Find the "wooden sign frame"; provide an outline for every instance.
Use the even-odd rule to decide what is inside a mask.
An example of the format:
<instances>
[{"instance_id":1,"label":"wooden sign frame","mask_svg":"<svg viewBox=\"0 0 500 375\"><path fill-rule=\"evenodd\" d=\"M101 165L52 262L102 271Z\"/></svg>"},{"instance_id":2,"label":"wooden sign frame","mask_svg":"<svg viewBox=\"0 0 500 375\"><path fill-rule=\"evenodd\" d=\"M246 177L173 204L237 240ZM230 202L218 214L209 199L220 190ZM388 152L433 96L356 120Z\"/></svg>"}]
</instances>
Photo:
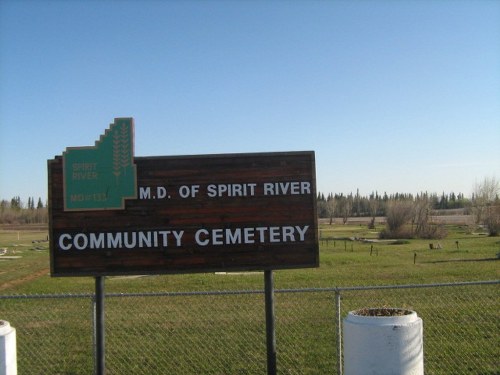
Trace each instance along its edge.
<instances>
[{"instance_id":1,"label":"wooden sign frame","mask_svg":"<svg viewBox=\"0 0 500 375\"><path fill-rule=\"evenodd\" d=\"M61 155L48 162L49 200L50 262L52 276L92 276L262 270L314 267L319 267L319 253L316 202L315 156L313 151L209 155L142 157L134 157L137 174L137 198L125 200L124 209L69 211L64 208L63 159Z\"/></svg>"}]
</instances>

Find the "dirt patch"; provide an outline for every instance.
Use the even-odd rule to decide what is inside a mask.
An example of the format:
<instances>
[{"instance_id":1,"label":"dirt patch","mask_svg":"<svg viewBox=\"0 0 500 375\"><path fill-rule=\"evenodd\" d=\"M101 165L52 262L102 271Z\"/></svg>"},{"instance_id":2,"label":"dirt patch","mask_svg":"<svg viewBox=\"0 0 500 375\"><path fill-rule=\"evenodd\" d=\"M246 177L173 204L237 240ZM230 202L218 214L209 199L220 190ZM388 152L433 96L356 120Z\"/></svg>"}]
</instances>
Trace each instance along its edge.
<instances>
[{"instance_id":1,"label":"dirt patch","mask_svg":"<svg viewBox=\"0 0 500 375\"><path fill-rule=\"evenodd\" d=\"M48 268L44 268L44 269L38 271L24 277L14 280L6 282L0 285L0 291L3 291L11 288L16 287L25 283L32 281L49 273L49 269Z\"/></svg>"}]
</instances>

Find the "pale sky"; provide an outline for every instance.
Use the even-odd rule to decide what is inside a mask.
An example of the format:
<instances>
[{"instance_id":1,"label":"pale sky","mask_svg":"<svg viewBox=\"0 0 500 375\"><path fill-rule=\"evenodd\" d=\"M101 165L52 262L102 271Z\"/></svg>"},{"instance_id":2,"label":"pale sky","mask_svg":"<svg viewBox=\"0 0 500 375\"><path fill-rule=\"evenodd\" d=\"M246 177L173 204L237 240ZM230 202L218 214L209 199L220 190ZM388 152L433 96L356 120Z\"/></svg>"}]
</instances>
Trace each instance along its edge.
<instances>
[{"instance_id":1,"label":"pale sky","mask_svg":"<svg viewBox=\"0 0 500 375\"><path fill-rule=\"evenodd\" d=\"M486 177L500 177L500 1L18 1L0 0L0 200L19 195L25 203L29 197L47 199L47 161L70 147L93 145L116 116L135 118L135 156L183 155L312 150L316 153L317 190L325 193L381 193L456 192L469 196L475 183Z\"/></svg>"}]
</instances>

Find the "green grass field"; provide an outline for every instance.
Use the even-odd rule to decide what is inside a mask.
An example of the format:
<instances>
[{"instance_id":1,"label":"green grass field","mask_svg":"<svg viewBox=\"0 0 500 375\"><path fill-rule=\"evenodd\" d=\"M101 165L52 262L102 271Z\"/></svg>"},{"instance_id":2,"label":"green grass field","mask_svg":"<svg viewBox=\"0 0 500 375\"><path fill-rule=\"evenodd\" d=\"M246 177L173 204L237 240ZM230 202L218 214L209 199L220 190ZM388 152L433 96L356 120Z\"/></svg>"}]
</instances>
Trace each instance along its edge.
<instances>
[{"instance_id":1,"label":"green grass field","mask_svg":"<svg viewBox=\"0 0 500 375\"><path fill-rule=\"evenodd\" d=\"M173 373L186 374L265 374L265 332L263 294L258 294L108 297L106 303L107 370L109 374ZM497 255L500 251L500 239L473 232L458 226L448 226L448 237L440 241L414 240L391 242L364 242L350 238L376 239L382 226L370 231L363 225L342 225L320 226L320 267L312 269L282 270L275 272L275 289L288 289L407 284L422 284L465 281L498 280L499 274ZM342 293L342 316L359 307L383 305L414 308L425 322L426 374L498 373L498 287L494 285L477 288L449 288L372 290ZM92 311L90 298L6 299L0 303L0 318L9 320L18 332L18 365L20 373L87 374L92 372ZM276 293L276 320L279 374L333 374L337 364L334 297L333 293L319 291L304 293ZM7 254L0 256L0 295L21 295L94 293L94 279L89 277L50 278L47 232L43 230L1 230L0 234L0 249L7 249ZM253 290L263 290L263 272L241 274L201 274L106 278L106 293ZM439 243L442 249L429 250L429 243Z\"/></svg>"},{"instance_id":2,"label":"green grass field","mask_svg":"<svg viewBox=\"0 0 500 375\"><path fill-rule=\"evenodd\" d=\"M275 289L290 288L301 288L433 283L498 279L500 275L497 258L500 248L500 238L487 236L483 233L471 232L461 226L448 226L448 237L442 240L412 240L395 242L362 242L348 238L376 239L382 226L370 231L365 225L320 225L320 267L311 269L281 270L275 272ZM84 293L92 293L94 289L94 279L89 277L76 277L52 278L49 274L49 255L46 230L16 230L0 229L0 249L7 249L7 253L0 257L0 294ZM106 292L138 292L263 289L263 276L259 272L244 274L215 274L165 275L137 277L108 277L106 283ZM429 250L429 243L439 243L442 249Z\"/></svg>"}]
</instances>

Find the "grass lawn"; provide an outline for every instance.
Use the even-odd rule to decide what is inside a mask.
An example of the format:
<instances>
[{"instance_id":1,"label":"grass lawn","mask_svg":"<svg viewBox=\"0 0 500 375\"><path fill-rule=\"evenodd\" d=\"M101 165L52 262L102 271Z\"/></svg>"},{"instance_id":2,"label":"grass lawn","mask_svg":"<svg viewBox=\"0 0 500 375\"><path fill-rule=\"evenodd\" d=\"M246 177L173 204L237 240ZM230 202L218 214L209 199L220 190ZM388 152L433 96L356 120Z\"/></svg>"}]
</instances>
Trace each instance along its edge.
<instances>
[{"instance_id":1,"label":"grass lawn","mask_svg":"<svg viewBox=\"0 0 500 375\"><path fill-rule=\"evenodd\" d=\"M448 226L448 237L442 240L421 240L366 242L350 239L377 239L381 226L372 231L363 225L334 225L320 225L320 268L275 271L275 289L301 288L433 283L498 279L500 275L497 258L500 248L500 238L487 236L483 233L470 233L465 227ZM47 240L47 230L11 230L1 229L0 234L0 249L6 248L8 253L0 257L0 294L84 293L93 293L95 281L90 277L74 277L52 278L49 274L49 259L48 242L38 242ZM263 289L263 273L256 272L245 274L214 274L164 275L128 277L108 277L106 281L106 292L136 292ZM429 243L440 244L441 249L429 249Z\"/></svg>"},{"instance_id":2,"label":"grass lawn","mask_svg":"<svg viewBox=\"0 0 500 375\"><path fill-rule=\"evenodd\" d=\"M265 333L263 298L262 294L239 294L235 295L156 296L110 297L106 299L107 373L178 373L187 374L210 373L258 374L265 372ZM275 271L275 289L435 283L484 280L498 280L500 271L496 254L500 251L500 238L488 237L482 233L472 233L460 226L448 226L448 237L440 241L418 240L379 242L364 242L359 239L376 240L381 227L369 231L366 226L334 224L320 226L320 268ZM426 374L459 374L464 360L469 364L472 373L495 374L498 348L493 344L499 328L496 317L490 313L481 315L481 310L498 311L497 285L473 289L481 293L474 297L471 290L461 288L404 290L345 292L342 296L342 317L350 310L371 304L384 304L415 308L425 322ZM19 368L22 373L84 374L92 372L92 326L90 298L9 300L1 301L0 315L18 329L19 345ZM285 374L309 374L332 373L336 366L335 348L336 338L333 293L313 292L309 293L276 293L276 320L279 372ZM0 249L7 249L7 253L0 257L0 295L80 293L94 293L94 279L89 277L50 278L47 232L42 230L8 230L0 229ZM106 293L246 290L263 290L263 272L242 274L212 274L168 275L106 278ZM480 318L475 332L461 330L475 325L463 325L464 318L468 323ZM441 248L431 250L428 243L439 243ZM481 306L469 303L471 298L481 300Z\"/></svg>"}]
</instances>

